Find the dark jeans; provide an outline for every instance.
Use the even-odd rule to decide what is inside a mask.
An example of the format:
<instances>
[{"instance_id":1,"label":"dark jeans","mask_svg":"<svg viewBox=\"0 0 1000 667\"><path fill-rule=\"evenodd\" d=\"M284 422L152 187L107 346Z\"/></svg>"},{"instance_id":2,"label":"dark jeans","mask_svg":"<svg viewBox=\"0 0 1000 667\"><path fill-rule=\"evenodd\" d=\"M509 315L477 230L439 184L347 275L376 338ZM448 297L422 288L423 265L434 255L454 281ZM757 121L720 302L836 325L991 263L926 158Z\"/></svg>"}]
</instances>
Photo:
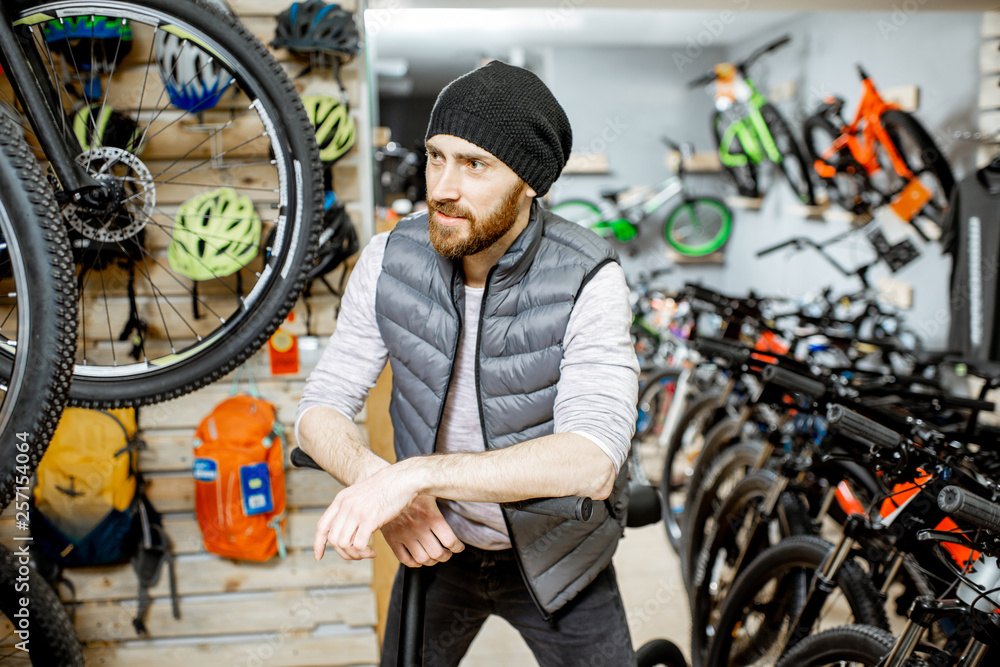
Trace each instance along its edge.
<instances>
[{"instance_id":1,"label":"dark jeans","mask_svg":"<svg viewBox=\"0 0 1000 667\"><path fill-rule=\"evenodd\" d=\"M444 563L432 566L427 587L424 641L424 664L428 667L456 667L489 615L497 614L519 631L541 667L626 667L636 664L623 605L611 565L574 599L556 613L550 621L545 621L530 596L521 576L512 550L487 551L466 545L465 550ZM402 581L402 565L393 584L380 667L396 667Z\"/></svg>"}]
</instances>

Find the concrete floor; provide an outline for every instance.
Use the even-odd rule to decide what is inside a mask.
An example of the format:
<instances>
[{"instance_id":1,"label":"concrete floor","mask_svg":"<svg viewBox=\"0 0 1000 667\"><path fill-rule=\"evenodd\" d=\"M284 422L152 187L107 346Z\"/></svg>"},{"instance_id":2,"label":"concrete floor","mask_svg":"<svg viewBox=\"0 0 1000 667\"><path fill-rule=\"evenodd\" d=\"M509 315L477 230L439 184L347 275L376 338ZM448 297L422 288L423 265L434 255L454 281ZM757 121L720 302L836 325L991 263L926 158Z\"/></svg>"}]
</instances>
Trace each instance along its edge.
<instances>
[{"instance_id":1,"label":"concrete floor","mask_svg":"<svg viewBox=\"0 0 1000 667\"><path fill-rule=\"evenodd\" d=\"M690 620L686 597L681 580L679 560L667 541L661 524L627 530L614 559L634 646L638 647L650 639L661 637L671 640L688 653ZM532 654L516 631L502 619L491 617L474 642L461 667L494 667L529 666L535 664Z\"/></svg>"}]
</instances>

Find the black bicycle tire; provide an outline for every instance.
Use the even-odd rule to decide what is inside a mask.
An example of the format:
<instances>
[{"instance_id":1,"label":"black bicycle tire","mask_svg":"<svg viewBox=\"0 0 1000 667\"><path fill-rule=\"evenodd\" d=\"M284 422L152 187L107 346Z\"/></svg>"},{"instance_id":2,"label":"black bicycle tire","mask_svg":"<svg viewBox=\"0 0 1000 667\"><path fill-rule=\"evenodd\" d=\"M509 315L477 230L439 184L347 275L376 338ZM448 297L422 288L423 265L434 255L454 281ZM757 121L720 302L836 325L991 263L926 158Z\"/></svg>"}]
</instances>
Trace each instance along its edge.
<instances>
[{"instance_id":1,"label":"black bicycle tire","mask_svg":"<svg viewBox=\"0 0 1000 667\"><path fill-rule=\"evenodd\" d=\"M755 198L760 196L756 167L749 158L744 166L733 167L722 165L725 172L729 174L735 184L740 195L746 197ZM723 119L720 111L714 111L710 124L717 150L721 153L721 146L723 131L720 125Z\"/></svg>"},{"instance_id":2,"label":"black bicycle tire","mask_svg":"<svg viewBox=\"0 0 1000 667\"><path fill-rule=\"evenodd\" d=\"M636 667L687 667L687 660L678 646L666 639L655 639L647 642L636 650Z\"/></svg>"},{"instance_id":3,"label":"black bicycle tire","mask_svg":"<svg viewBox=\"0 0 1000 667\"><path fill-rule=\"evenodd\" d=\"M696 197L679 203L668 215L663 226L663 234L667 244L676 251L684 255L694 257L703 256L720 250L728 240L731 234L733 217L732 212L722 200L712 197ZM713 209L719 213L721 223L718 231L706 241L695 246L679 241L676 237L677 223L686 207L691 207L691 212L695 214L698 209Z\"/></svg>"},{"instance_id":4,"label":"black bicycle tire","mask_svg":"<svg viewBox=\"0 0 1000 667\"><path fill-rule=\"evenodd\" d=\"M692 423L706 410L715 410L721 407L721 394L713 392L700 397L688 407L679 420L676 428L670 433L660 486L661 496L664 502L664 511L663 520L668 540L676 553L680 554L682 538L682 526L669 500L671 495L675 490L671 480L673 469L673 462L680 450L685 433Z\"/></svg>"},{"instance_id":5,"label":"black bicycle tire","mask_svg":"<svg viewBox=\"0 0 1000 667\"><path fill-rule=\"evenodd\" d=\"M144 0L133 2L141 17L150 11L174 18L179 24L193 26L232 58L244 81L252 81L261 104L266 110L287 151L288 201L294 209L286 212L289 229L282 242L282 250L267 283L246 312L225 321L225 332L163 367L147 364L147 369L130 374L84 374L80 365L75 370L68 404L84 407L125 407L165 401L191 392L224 376L256 352L282 323L301 293L309 269L323 207L322 168L313 132L298 94L281 65L244 25L208 0ZM12 19L37 14L40 7L93 7L83 0L21 0L9 9Z\"/></svg>"},{"instance_id":6,"label":"black bicycle tire","mask_svg":"<svg viewBox=\"0 0 1000 667\"><path fill-rule=\"evenodd\" d=\"M744 611L760 591L765 589L776 573L781 573L783 568L815 571L834 547L828 542L813 536L798 536L784 539L778 544L762 552L739 576L722 605L719 624L708 648L708 654L704 664L712 667L728 665L729 649L735 628L744 620ZM862 568L852 560L847 560L837 573L836 582L858 623L889 629L888 622L881 599ZM805 602L804 594L791 608L796 614ZM797 596L800 591L789 591Z\"/></svg>"},{"instance_id":7,"label":"black bicycle tire","mask_svg":"<svg viewBox=\"0 0 1000 667\"><path fill-rule=\"evenodd\" d=\"M16 614L23 614L23 609L27 610L26 622L28 657L33 665L41 667L84 667L82 648L69 615L55 592L40 574L27 563L28 556L17 555L5 546L0 544L0 614L19 627L13 620L21 618ZM22 600L26 600L28 605L22 606Z\"/></svg>"},{"instance_id":8,"label":"black bicycle tire","mask_svg":"<svg viewBox=\"0 0 1000 667\"><path fill-rule=\"evenodd\" d=\"M846 191L842 186L843 179L838 180L836 176L828 178L817 175L818 180L823 183L828 195L833 203L846 210L855 213L865 213L868 205L864 198L870 187L863 168L854 158L846 147L837 151L837 164L832 166L838 167L837 173L851 179L857 189L857 193ZM817 114L807 118L803 125L803 144L812 163L823 161L822 152L840 135L840 131L825 115ZM817 145L813 131L818 130L830 139L822 145ZM845 171L845 165L851 172Z\"/></svg>"},{"instance_id":9,"label":"black bicycle tire","mask_svg":"<svg viewBox=\"0 0 1000 667\"><path fill-rule=\"evenodd\" d=\"M680 554L682 577L685 582L690 581L689 558L700 550L700 540L704 537L690 509L698 506L698 497L704 478L710 469L715 458L726 448L739 443L738 439L741 426L739 419L730 417L722 420L713 426L705 436L705 444L695 462L684 503L685 511L683 517L681 550Z\"/></svg>"},{"instance_id":10,"label":"black bicycle tire","mask_svg":"<svg viewBox=\"0 0 1000 667\"><path fill-rule=\"evenodd\" d=\"M56 427L69 391L76 338L76 292L72 269L72 254L52 193L31 150L14 124L0 117L0 210L0 229L7 244L18 297L18 329L20 333L15 354L0 354L0 376L8 387L0 407L0 508L5 508L18 493L23 498L25 514L29 482ZM20 513L22 506L20 500L16 509Z\"/></svg>"},{"instance_id":11,"label":"black bicycle tire","mask_svg":"<svg viewBox=\"0 0 1000 667\"><path fill-rule=\"evenodd\" d=\"M679 377L684 370L680 368L667 367L656 369L650 372L644 380L644 385L639 393L637 404L640 408L646 403L652 403L656 396L660 394L664 387L661 381L670 376ZM647 436L652 424L652 419L641 432L638 428L635 434L635 438L641 439Z\"/></svg>"},{"instance_id":12,"label":"black bicycle tire","mask_svg":"<svg viewBox=\"0 0 1000 667\"><path fill-rule=\"evenodd\" d=\"M930 156L925 162L927 168L939 182L943 191L943 206L947 205L955 185L954 176L942 152L933 139L916 117L904 111L897 109L890 109L881 116L881 122L891 136L900 129L908 133L920 148L921 157ZM937 224L941 224L944 220L933 220Z\"/></svg>"},{"instance_id":13,"label":"black bicycle tire","mask_svg":"<svg viewBox=\"0 0 1000 667\"><path fill-rule=\"evenodd\" d=\"M797 645L777 663L777 667L819 667L839 661L863 662L868 667L877 667L881 660L892 648L895 643L895 639L892 634L880 628L861 624L853 624L831 629L808 637ZM922 658L912 657L906 661L906 667L926 667L927 663Z\"/></svg>"},{"instance_id":14,"label":"black bicycle tire","mask_svg":"<svg viewBox=\"0 0 1000 667\"><path fill-rule=\"evenodd\" d=\"M814 171L806 160L795 136L780 111L773 104L765 103L759 110L777 146L778 144L778 135L784 135L789 143L788 149L781 152L782 162L777 165L784 175L786 180L801 203L808 205L814 205L816 201L814 187L811 176ZM804 184L795 184L785 165L785 161L790 159L798 162L800 172L804 180ZM806 191L801 190L803 185Z\"/></svg>"},{"instance_id":15,"label":"black bicycle tire","mask_svg":"<svg viewBox=\"0 0 1000 667\"><path fill-rule=\"evenodd\" d=\"M717 559L722 548L732 543L733 531L739 529L735 523L749 503L762 502L778 481L777 475L770 470L762 469L750 473L736 484L732 491L721 502L713 517L712 527L697 557L689 588L689 598L691 618L691 638L690 644L693 663L700 664L708 643L707 622L712 609L712 597L708 570ZM782 524L780 528L782 537L809 534L811 523L805 503L790 491L784 491L779 498L778 512ZM743 568L747 567L764 548L746 553L743 557ZM719 460L720 464L724 461L724 457L736 451L742 444L726 451ZM736 572L733 581L739 576Z\"/></svg>"}]
</instances>

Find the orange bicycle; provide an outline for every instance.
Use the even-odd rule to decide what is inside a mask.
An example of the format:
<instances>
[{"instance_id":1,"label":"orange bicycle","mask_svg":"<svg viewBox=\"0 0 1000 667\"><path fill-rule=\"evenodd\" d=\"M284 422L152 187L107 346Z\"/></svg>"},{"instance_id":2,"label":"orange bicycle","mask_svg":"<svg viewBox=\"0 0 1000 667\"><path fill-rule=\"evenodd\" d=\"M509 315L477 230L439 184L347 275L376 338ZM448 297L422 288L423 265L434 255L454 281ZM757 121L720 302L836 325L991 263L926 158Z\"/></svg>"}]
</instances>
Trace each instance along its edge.
<instances>
[{"instance_id":1,"label":"orange bicycle","mask_svg":"<svg viewBox=\"0 0 1000 667\"><path fill-rule=\"evenodd\" d=\"M878 207L887 204L903 219L914 224L916 231L926 240L936 236L946 211L954 180L950 167L932 138L915 117L882 98L868 74L859 65L857 69L862 81L862 95L854 121L847 125L841 114L844 99L830 96L804 124L804 143L824 187L833 202L856 214L869 215Z\"/></svg>"}]
</instances>

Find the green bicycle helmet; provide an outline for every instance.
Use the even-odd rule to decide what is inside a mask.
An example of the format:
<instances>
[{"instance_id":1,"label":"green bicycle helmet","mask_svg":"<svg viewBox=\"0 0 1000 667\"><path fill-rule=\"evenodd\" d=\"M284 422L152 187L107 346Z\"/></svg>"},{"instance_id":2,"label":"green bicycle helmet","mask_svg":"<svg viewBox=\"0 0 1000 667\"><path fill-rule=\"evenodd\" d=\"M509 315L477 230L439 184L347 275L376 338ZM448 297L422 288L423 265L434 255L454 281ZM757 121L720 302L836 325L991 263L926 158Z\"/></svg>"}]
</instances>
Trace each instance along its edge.
<instances>
[{"instance_id":1,"label":"green bicycle helmet","mask_svg":"<svg viewBox=\"0 0 1000 667\"><path fill-rule=\"evenodd\" d=\"M137 154L141 152L139 145L141 135L137 123L128 116L115 110L108 105L83 105L72 117L73 131L81 151L85 152L91 149L106 146L116 147Z\"/></svg>"},{"instance_id":2,"label":"green bicycle helmet","mask_svg":"<svg viewBox=\"0 0 1000 667\"><path fill-rule=\"evenodd\" d=\"M173 270L196 281L207 280L231 275L249 264L257 256L261 233L261 222L250 198L239 194L232 187L222 187L216 190L203 193L188 200L181 205L175 217L175 225L168 249L168 261Z\"/></svg>"},{"instance_id":3,"label":"green bicycle helmet","mask_svg":"<svg viewBox=\"0 0 1000 667\"><path fill-rule=\"evenodd\" d=\"M350 118L347 105L331 95L314 94L303 96L302 101L315 132L316 141L319 146L321 160L327 163L335 162L345 155L354 145L356 138L356 129L354 121Z\"/></svg>"}]
</instances>

